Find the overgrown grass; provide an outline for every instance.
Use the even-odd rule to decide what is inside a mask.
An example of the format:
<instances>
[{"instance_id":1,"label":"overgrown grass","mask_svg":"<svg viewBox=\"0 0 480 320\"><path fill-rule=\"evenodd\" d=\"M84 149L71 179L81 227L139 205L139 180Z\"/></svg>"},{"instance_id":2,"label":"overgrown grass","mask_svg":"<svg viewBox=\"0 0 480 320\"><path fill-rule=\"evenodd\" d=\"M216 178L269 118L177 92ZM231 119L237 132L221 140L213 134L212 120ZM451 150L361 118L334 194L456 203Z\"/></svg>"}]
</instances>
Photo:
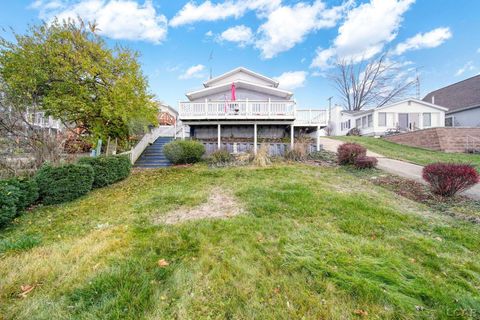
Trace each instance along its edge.
<instances>
[{"instance_id":1,"label":"overgrown grass","mask_svg":"<svg viewBox=\"0 0 480 320\"><path fill-rule=\"evenodd\" d=\"M434 151L421 148L412 147L395 143L379 138L367 137L345 136L343 137L330 137L339 140L359 143L372 151L394 159L402 160L421 165L427 165L436 162L445 162L466 163L474 165L478 170L480 167L480 155L457 153L447 153L438 151Z\"/></svg>"},{"instance_id":2,"label":"overgrown grass","mask_svg":"<svg viewBox=\"0 0 480 320\"><path fill-rule=\"evenodd\" d=\"M125 181L94 192L83 198L68 204L40 208L21 217L10 229L3 231L1 243L21 243L27 234L39 240L26 245L8 245L0 259L0 313L6 318L29 319L278 319L349 319L368 312L368 318L412 319L453 318L474 318L480 316L480 244L478 237L480 226L448 217L354 176L342 168L326 168L297 165L278 165L265 168L249 168L209 169L203 166L155 170L136 173ZM184 206L196 206L207 200L209 191L214 188L230 189L246 209L246 214L224 220L200 220L177 225L154 225L154 218ZM25 298L19 298L20 287L27 284L36 286ZM156 263L161 258L171 263L163 268Z\"/></svg>"}]
</instances>

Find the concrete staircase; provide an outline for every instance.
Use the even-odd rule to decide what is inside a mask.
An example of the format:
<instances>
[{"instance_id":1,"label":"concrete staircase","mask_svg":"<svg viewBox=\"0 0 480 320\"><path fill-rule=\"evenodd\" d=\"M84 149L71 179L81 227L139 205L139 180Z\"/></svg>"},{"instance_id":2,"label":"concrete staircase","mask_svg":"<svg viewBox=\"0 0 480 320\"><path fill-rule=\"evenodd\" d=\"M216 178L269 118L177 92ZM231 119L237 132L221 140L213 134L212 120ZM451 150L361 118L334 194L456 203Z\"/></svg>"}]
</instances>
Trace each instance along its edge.
<instances>
[{"instance_id":1,"label":"concrete staircase","mask_svg":"<svg viewBox=\"0 0 480 320\"><path fill-rule=\"evenodd\" d=\"M173 137L159 137L150 145L146 148L135 163L134 167L141 168L158 168L170 166L171 164L164 154L163 151L163 146L173 140Z\"/></svg>"}]
</instances>

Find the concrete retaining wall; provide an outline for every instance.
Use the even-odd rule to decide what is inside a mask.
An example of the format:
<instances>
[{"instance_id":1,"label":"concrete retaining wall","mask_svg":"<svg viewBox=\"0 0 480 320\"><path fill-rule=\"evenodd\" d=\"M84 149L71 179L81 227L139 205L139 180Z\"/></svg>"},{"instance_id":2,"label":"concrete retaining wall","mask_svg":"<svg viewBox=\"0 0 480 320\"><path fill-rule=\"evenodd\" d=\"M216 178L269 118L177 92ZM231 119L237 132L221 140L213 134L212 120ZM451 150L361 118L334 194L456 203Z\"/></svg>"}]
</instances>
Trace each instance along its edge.
<instances>
[{"instance_id":1,"label":"concrete retaining wall","mask_svg":"<svg viewBox=\"0 0 480 320\"><path fill-rule=\"evenodd\" d=\"M405 145L424 148L433 150L449 152L465 152L467 145L467 136L471 136L480 139L480 128L449 128L446 127L442 128L434 128L421 130L385 137L386 140Z\"/></svg>"}]
</instances>

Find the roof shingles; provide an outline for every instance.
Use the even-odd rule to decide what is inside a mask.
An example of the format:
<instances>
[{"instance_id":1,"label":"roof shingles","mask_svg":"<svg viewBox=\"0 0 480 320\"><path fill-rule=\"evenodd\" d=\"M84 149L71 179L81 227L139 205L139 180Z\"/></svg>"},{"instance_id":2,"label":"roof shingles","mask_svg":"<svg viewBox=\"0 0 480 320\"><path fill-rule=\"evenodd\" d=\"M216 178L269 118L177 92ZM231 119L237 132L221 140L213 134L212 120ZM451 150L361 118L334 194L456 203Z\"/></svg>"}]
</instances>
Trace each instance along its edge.
<instances>
[{"instance_id":1,"label":"roof shingles","mask_svg":"<svg viewBox=\"0 0 480 320\"><path fill-rule=\"evenodd\" d=\"M457 110L466 109L472 107L476 107L480 106L480 75L475 76L437 90L431 92L424 97L423 100L424 101L448 108L450 112Z\"/></svg>"}]
</instances>

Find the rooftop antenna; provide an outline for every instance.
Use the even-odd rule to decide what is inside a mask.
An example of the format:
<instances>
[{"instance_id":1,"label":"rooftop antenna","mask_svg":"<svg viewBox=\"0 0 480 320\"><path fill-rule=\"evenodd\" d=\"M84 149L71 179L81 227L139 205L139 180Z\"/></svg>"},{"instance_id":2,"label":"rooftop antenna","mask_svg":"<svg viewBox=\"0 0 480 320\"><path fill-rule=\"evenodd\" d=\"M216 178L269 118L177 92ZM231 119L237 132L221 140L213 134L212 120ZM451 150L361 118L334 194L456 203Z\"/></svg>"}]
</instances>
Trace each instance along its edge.
<instances>
[{"instance_id":1,"label":"rooftop antenna","mask_svg":"<svg viewBox=\"0 0 480 320\"><path fill-rule=\"evenodd\" d=\"M212 65L211 61L213 60L213 48L210 53L208 61L209 61L210 67L210 79L212 79Z\"/></svg>"},{"instance_id":2,"label":"rooftop antenna","mask_svg":"<svg viewBox=\"0 0 480 320\"><path fill-rule=\"evenodd\" d=\"M421 86L420 82L419 67L415 68L416 78L415 77L416 93L416 97L419 101L421 98Z\"/></svg>"}]
</instances>

